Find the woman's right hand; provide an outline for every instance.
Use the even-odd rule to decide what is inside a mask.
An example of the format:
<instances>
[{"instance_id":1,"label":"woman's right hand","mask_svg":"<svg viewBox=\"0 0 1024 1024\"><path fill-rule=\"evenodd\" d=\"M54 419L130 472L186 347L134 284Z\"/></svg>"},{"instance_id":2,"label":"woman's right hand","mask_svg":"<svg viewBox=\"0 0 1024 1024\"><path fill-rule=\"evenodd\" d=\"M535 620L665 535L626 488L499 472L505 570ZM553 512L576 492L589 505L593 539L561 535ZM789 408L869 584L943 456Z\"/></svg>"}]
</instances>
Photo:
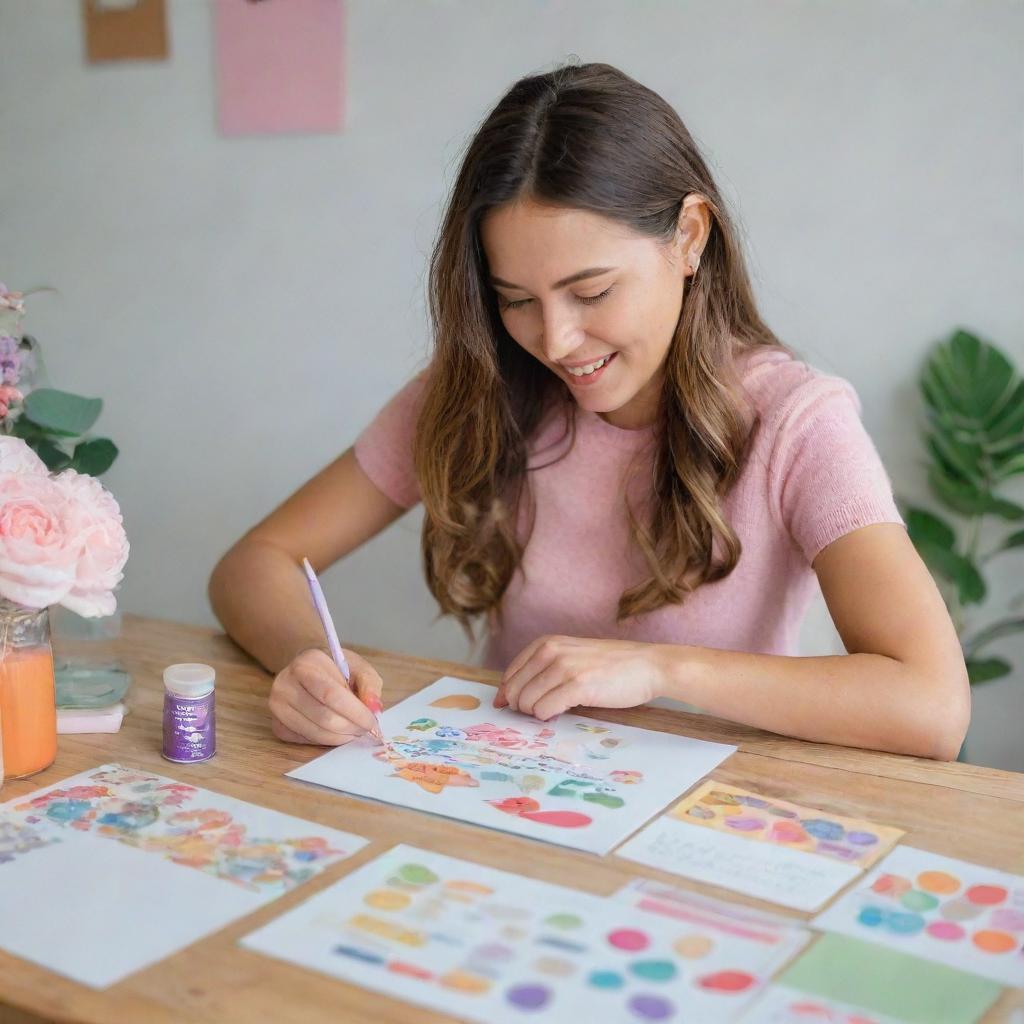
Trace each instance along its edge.
<instances>
[{"instance_id":1,"label":"woman's right hand","mask_svg":"<svg viewBox=\"0 0 1024 1024\"><path fill-rule=\"evenodd\" d=\"M361 699L372 694L379 698L382 690L382 678L367 660L346 649L344 653L352 676L348 684L328 653L318 647L301 651L274 679L269 698L272 731L277 738L289 742L335 746L344 744L376 729L376 719Z\"/></svg>"}]
</instances>

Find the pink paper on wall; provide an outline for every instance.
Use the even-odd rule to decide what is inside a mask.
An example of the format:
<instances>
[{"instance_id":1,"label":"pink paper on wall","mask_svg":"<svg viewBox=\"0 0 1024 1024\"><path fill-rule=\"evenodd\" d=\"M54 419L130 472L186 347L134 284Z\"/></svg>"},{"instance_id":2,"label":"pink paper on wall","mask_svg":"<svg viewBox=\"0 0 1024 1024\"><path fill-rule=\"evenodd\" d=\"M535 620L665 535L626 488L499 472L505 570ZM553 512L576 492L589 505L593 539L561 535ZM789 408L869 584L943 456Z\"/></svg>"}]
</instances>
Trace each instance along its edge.
<instances>
[{"instance_id":1,"label":"pink paper on wall","mask_svg":"<svg viewBox=\"0 0 1024 1024\"><path fill-rule=\"evenodd\" d=\"M337 133L341 130L344 94L343 71L344 37L342 0L214 0L214 29L219 125L222 134L230 136L276 133Z\"/></svg>"}]
</instances>

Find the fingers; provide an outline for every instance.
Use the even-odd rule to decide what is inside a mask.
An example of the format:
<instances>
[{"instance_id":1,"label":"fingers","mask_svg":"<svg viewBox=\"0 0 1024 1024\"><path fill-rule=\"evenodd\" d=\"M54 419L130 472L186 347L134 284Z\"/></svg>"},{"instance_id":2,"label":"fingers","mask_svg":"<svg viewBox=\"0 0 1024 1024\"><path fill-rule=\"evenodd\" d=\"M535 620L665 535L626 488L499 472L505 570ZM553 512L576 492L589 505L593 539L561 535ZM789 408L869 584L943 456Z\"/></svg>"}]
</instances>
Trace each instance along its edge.
<instances>
[{"instance_id":1,"label":"fingers","mask_svg":"<svg viewBox=\"0 0 1024 1024\"><path fill-rule=\"evenodd\" d=\"M540 673L549 668L558 657L561 649L558 637L543 637L534 642L509 666L495 700L495 706L502 706L506 704L514 710L524 710L519 703L519 697L524 688ZM498 704L501 699L505 704Z\"/></svg>"}]
</instances>

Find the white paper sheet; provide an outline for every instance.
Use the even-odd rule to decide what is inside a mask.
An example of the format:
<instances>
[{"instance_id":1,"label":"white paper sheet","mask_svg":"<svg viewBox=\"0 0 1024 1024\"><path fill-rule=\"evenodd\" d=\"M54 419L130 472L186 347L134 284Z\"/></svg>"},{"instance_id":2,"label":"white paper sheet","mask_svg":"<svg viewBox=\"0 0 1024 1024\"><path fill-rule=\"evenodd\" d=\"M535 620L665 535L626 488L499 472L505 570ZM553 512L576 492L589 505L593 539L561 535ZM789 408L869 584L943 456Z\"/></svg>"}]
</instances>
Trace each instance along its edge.
<instances>
[{"instance_id":1,"label":"white paper sheet","mask_svg":"<svg viewBox=\"0 0 1024 1024\"><path fill-rule=\"evenodd\" d=\"M346 792L596 853L605 853L732 753L736 747L563 714L549 724L509 710L492 708L494 687L446 676L383 713L384 732L390 743L388 752L366 739L340 747L288 773L291 777Z\"/></svg>"},{"instance_id":2,"label":"white paper sheet","mask_svg":"<svg viewBox=\"0 0 1024 1024\"><path fill-rule=\"evenodd\" d=\"M734 1019L761 982L767 948L731 931L654 916L614 899L607 899L404 845L365 864L298 907L241 940L242 946L410 1002L484 1024L507 1021L597 1022L692 1021L711 1024Z\"/></svg>"},{"instance_id":3,"label":"white paper sheet","mask_svg":"<svg viewBox=\"0 0 1024 1024\"><path fill-rule=\"evenodd\" d=\"M85 984L100 989L168 955L261 906L361 848L368 840L144 771L108 764L0 805L0 948Z\"/></svg>"},{"instance_id":4,"label":"white paper sheet","mask_svg":"<svg viewBox=\"0 0 1024 1024\"><path fill-rule=\"evenodd\" d=\"M799 910L816 910L857 877L904 834L901 830L858 819L840 816L774 798L768 798L716 780L707 781L616 851L617 856Z\"/></svg>"},{"instance_id":5,"label":"white paper sheet","mask_svg":"<svg viewBox=\"0 0 1024 1024\"><path fill-rule=\"evenodd\" d=\"M1012 987L1024 987L1024 877L903 845L892 852L877 868L812 922L814 927L847 935L967 971Z\"/></svg>"},{"instance_id":6,"label":"white paper sheet","mask_svg":"<svg viewBox=\"0 0 1024 1024\"><path fill-rule=\"evenodd\" d=\"M809 995L783 985L771 985L743 1017L739 1018L743 1024L903 1024L897 1019L832 999L816 995Z\"/></svg>"}]
</instances>

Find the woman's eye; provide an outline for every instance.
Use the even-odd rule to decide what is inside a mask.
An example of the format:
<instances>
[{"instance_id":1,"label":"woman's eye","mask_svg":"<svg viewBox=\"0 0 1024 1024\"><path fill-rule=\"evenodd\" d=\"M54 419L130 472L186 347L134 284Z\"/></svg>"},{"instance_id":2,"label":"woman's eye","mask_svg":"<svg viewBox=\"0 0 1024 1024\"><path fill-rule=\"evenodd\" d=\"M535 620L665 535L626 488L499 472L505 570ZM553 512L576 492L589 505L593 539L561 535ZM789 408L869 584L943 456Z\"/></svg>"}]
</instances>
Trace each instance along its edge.
<instances>
[{"instance_id":1,"label":"woman's eye","mask_svg":"<svg viewBox=\"0 0 1024 1024\"><path fill-rule=\"evenodd\" d=\"M584 304L591 305L600 301L608 295L611 291L613 286L610 287L598 295L592 296L576 296L577 300ZM514 310L522 307L533 301L530 299L522 300L504 300L501 308L504 310Z\"/></svg>"}]
</instances>

